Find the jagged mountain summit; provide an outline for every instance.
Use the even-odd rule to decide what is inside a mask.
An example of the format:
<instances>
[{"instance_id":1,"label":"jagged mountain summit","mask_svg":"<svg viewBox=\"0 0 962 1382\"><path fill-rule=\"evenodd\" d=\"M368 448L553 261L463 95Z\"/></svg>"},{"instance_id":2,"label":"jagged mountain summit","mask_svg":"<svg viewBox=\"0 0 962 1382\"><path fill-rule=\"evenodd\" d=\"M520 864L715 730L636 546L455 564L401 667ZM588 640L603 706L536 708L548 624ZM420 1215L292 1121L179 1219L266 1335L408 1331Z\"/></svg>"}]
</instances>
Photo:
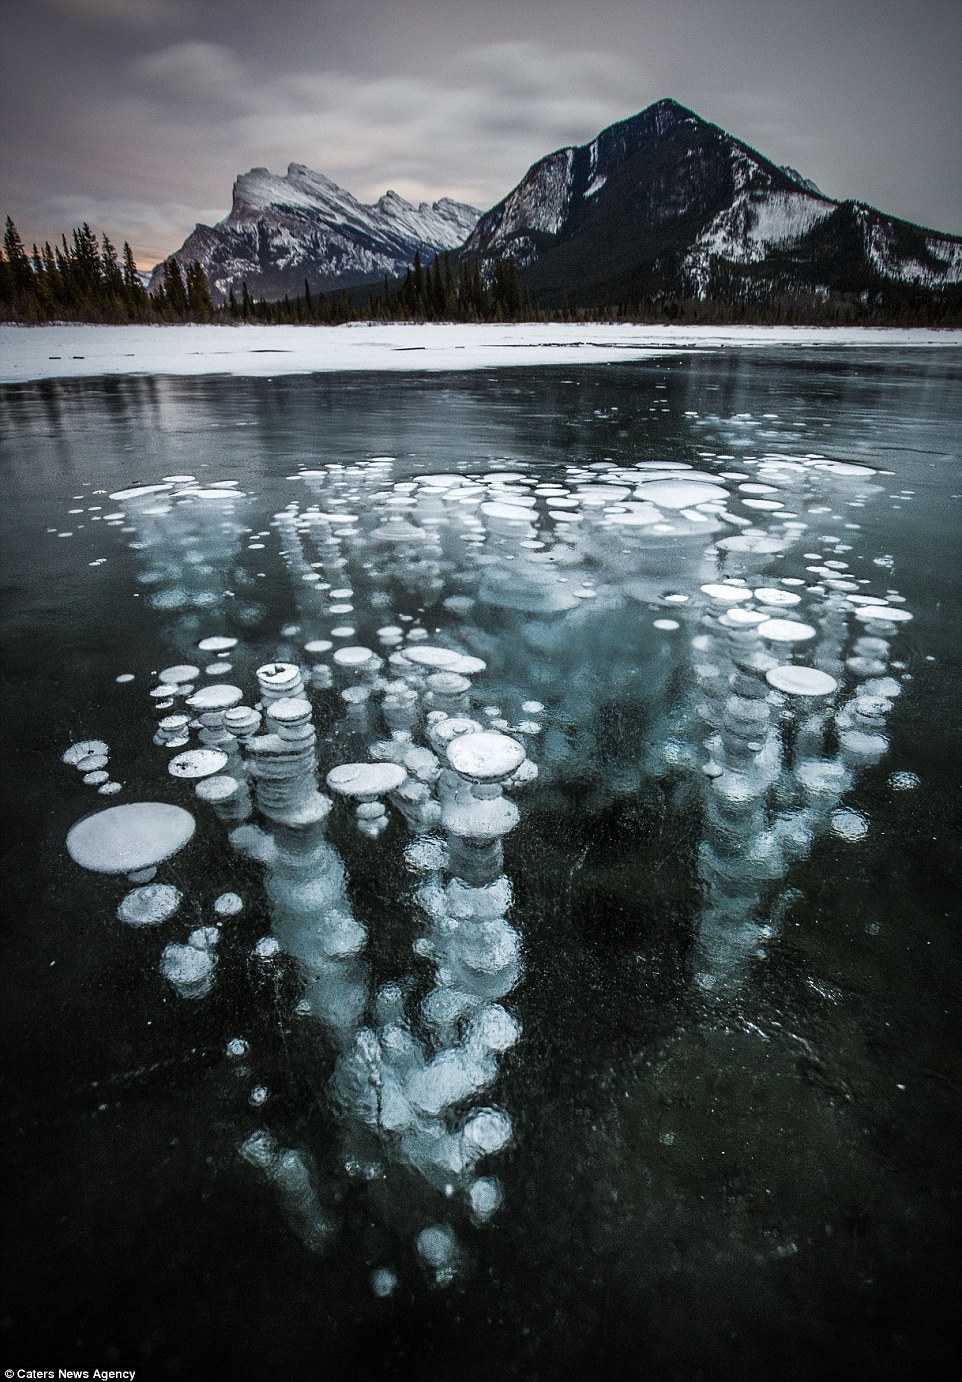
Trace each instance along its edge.
<instances>
[{"instance_id":1,"label":"jagged mountain summit","mask_svg":"<svg viewBox=\"0 0 962 1382\"><path fill-rule=\"evenodd\" d=\"M845 295L893 306L934 296L962 294L962 238L921 228L854 201L835 201L792 168L781 167L673 100L663 100L606 129L587 145L561 149L536 162L510 194L478 220L461 253L478 259L487 274L498 256L514 258L537 302L550 308L568 297L574 305L627 305L667 297L762 304L808 297L825 300Z\"/></svg>"},{"instance_id":2,"label":"jagged mountain summit","mask_svg":"<svg viewBox=\"0 0 962 1382\"><path fill-rule=\"evenodd\" d=\"M365 205L327 177L293 162L284 177L257 167L235 180L231 213L214 226L198 225L174 256L184 270L191 261L199 262L207 277L215 304L224 303L232 288L239 300L245 281L251 296L271 300L303 296L305 278L313 292L350 288L402 274L419 252L426 260L460 245L478 220L479 210L447 198L415 207L391 190L372 205ZM154 270L150 288L157 289L163 278L163 264Z\"/></svg>"}]
</instances>

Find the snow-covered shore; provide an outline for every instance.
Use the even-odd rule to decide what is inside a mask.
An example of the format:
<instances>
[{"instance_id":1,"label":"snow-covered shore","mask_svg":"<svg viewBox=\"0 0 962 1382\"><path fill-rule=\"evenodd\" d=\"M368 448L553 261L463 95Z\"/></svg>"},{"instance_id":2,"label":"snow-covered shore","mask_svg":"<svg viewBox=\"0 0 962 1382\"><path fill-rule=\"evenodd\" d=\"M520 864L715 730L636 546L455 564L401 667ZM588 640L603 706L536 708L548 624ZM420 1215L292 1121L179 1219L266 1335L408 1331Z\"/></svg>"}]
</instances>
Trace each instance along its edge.
<instances>
[{"instance_id":1,"label":"snow-covered shore","mask_svg":"<svg viewBox=\"0 0 962 1382\"><path fill-rule=\"evenodd\" d=\"M841 347L962 347L962 330L783 327L629 326L558 324L464 325L449 324L393 325L354 324L337 327L189 326L0 325L0 383L56 378L133 374L201 375L206 374L268 375L359 370L455 370L552 364L567 365L642 358L667 351L770 346Z\"/></svg>"}]
</instances>

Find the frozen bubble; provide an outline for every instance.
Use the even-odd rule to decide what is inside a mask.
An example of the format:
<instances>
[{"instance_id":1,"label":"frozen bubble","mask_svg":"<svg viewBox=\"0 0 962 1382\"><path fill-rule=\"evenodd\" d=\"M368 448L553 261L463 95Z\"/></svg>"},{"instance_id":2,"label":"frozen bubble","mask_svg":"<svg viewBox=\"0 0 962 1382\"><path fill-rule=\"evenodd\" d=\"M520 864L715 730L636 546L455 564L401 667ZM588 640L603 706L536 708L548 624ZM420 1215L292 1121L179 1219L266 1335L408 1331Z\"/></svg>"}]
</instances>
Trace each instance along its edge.
<instances>
[{"instance_id":1,"label":"frozen bubble","mask_svg":"<svg viewBox=\"0 0 962 1382\"><path fill-rule=\"evenodd\" d=\"M277 938L270 936L259 938L255 945L253 952L257 959L266 960L272 960L277 956L281 948Z\"/></svg>"},{"instance_id":2,"label":"frozen bubble","mask_svg":"<svg viewBox=\"0 0 962 1382\"><path fill-rule=\"evenodd\" d=\"M710 583L701 585L700 590L715 602L725 604L735 604L749 601L752 597L753 592L748 587L717 583Z\"/></svg>"},{"instance_id":3,"label":"frozen bubble","mask_svg":"<svg viewBox=\"0 0 962 1382\"><path fill-rule=\"evenodd\" d=\"M108 745L103 741L91 740L76 743L70 746L62 756L62 761L71 766L79 767L84 760L91 755L108 755Z\"/></svg>"},{"instance_id":4,"label":"frozen bubble","mask_svg":"<svg viewBox=\"0 0 962 1382\"><path fill-rule=\"evenodd\" d=\"M859 812L849 809L841 809L833 812L831 816L831 828L834 834L850 842L858 842L867 835L869 827L866 818Z\"/></svg>"},{"instance_id":5,"label":"frozen bubble","mask_svg":"<svg viewBox=\"0 0 962 1382\"><path fill-rule=\"evenodd\" d=\"M316 639L310 641L304 645L305 652L312 656L320 656L330 651L333 646L332 641L325 639Z\"/></svg>"},{"instance_id":6,"label":"frozen bubble","mask_svg":"<svg viewBox=\"0 0 962 1382\"><path fill-rule=\"evenodd\" d=\"M135 674L125 673L118 675L115 679L116 683L121 684L125 684L135 680Z\"/></svg>"},{"instance_id":7,"label":"frozen bubble","mask_svg":"<svg viewBox=\"0 0 962 1382\"><path fill-rule=\"evenodd\" d=\"M166 979L185 996L201 996L208 988L214 965L214 960L208 952L190 945L170 944L164 949L161 959L161 971Z\"/></svg>"},{"instance_id":8,"label":"frozen bubble","mask_svg":"<svg viewBox=\"0 0 962 1382\"><path fill-rule=\"evenodd\" d=\"M451 1230L445 1226L433 1226L424 1229L417 1235L416 1248L419 1255L425 1263L434 1268L444 1267L452 1260L456 1251L456 1240Z\"/></svg>"},{"instance_id":9,"label":"frozen bubble","mask_svg":"<svg viewBox=\"0 0 962 1382\"><path fill-rule=\"evenodd\" d=\"M770 615L757 610L743 608L739 606L729 608L719 618L719 622L728 628L741 627L746 628L759 625L767 621Z\"/></svg>"},{"instance_id":10,"label":"frozen bubble","mask_svg":"<svg viewBox=\"0 0 962 1382\"><path fill-rule=\"evenodd\" d=\"M484 1222L492 1216L500 1206L503 1200L503 1194L500 1183L496 1178L484 1177L473 1182L468 1192L468 1197L471 1208L476 1218Z\"/></svg>"},{"instance_id":11,"label":"frozen bubble","mask_svg":"<svg viewBox=\"0 0 962 1382\"><path fill-rule=\"evenodd\" d=\"M219 928L212 926L206 926L194 929L188 937L188 944L198 949L205 950L209 949L218 943L220 936Z\"/></svg>"},{"instance_id":12,"label":"frozen bubble","mask_svg":"<svg viewBox=\"0 0 962 1382\"><path fill-rule=\"evenodd\" d=\"M838 684L835 678L818 669L790 664L784 664L770 669L766 674L766 681L776 689L793 695L808 696L822 696L830 694L837 689Z\"/></svg>"},{"instance_id":13,"label":"frozen bubble","mask_svg":"<svg viewBox=\"0 0 962 1382\"><path fill-rule=\"evenodd\" d=\"M465 734L454 739L447 747L446 752L449 763L459 775L476 782L494 782L508 776L520 766L526 755L524 747L509 736L494 731L482 731L474 734Z\"/></svg>"},{"instance_id":14,"label":"frozen bubble","mask_svg":"<svg viewBox=\"0 0 962 1382\"><path fill-rule=\"evenodd\" d=\"M213 907L215 914L223 917L236 915L242 911L244 904L242 899L237 893L227 892L220 895L214 902Z\"/></svg>"},{"instance_id":15,"label":"frozen bubble","mask_svg":"<svg viewBox=\"0 0 962 1382\"><path fill-rule=\"evenodd\" d=\"M195 793L199 799L209 804L215 804L229 801L237 794L241 785L235 777L225 775L204 778L197 782Z\"/></svg>"},{"instance_id":16,"label":"frozen bubble","mask_svg":"<svg viewBox=\"0 0 962 1382\"><path fill-rule=\"evenodd\" d=\"M530 700L522 703L521 710L527 714L538 714L544 711L544 705L538 701Z\"/></svg>"},{"instance_id":17,"label":"frozen bubble","mask_svg":"<svg viewBox=\"0 0 962 1382\"><path fill-rule=\"evenodd\" d=\"M785 643L795 643L807 641L816 635L816 630L813 626L798 621L783 619L768 619L757 627L759 635L769 641Z\"/></svg>"},{"instance_id":18,"label":"frozen bubble","mask_svg":"<svg viewBox=\"0 0 962 1382\"><path fill-rule=\"evenodd\" d=\"M221 653L226 652L234 648L237 645L238 639L230 637L214 636L205 638L197 644L200 651L212 653Z\"/></svg>"},{"instance_id":19,"label":"frozen bubble","mask_svg":"<svg viewBox=\"0 0 962 1382\"><path fill-rule=\"evenodd\" d=\"M892 607L885 605L871 604L873 605L861 605L853 610L854 616L862 622L898 623L910 621L913 617L910 611L897 607Z\"/></svg>"},{"instance_id":20,"label":"frozen bubble","mask_svg":"<svg viewBox=\"0 0 962 1382\"><path fill-rule=\"evenodd\" d=\"M431 872L444 868L448 859L448 852L446 842L437 836L419 836L405 848L405 862L408 868L416 872Z\"/></svg>"},{"instance_id":21,"label":"frozen bubble","mask_svg":"<svg viewBox=\"0 0 962 1382\"><path fill-rule=\"evenodd\" d=\"M226 1045L225 1052L228 1058L232 1060L239 1060L244 1058L249 1052L249 1044L244 1038L232 1038Z\"/></svg>"},{"instance_id":22,"label":"frozen bubble","mask_svg":"<svg viewBox=\"0 0 962 1382\"><path fill-rule=\"evenodd\" d=\"M379 796L394 790L401 785L407 775L405 768L393 763L353 763L337 766L328 773L326 781L331 790L343 796L359 798Z\"/></svg>"},{"instance_id":23,"label":"frozen bubble","mask_svg":"<svg viewBox=\"0 0 962 1382\"><path fill-rule=\"evenodd\" d=\"M534 516L529 508L499 501L483 503L480 507L480 511L488 517L500 521L515 524L531 524Z\"/></svg>"},{"instance_id":24,"label":"frozen bubble","mask_svg":"<svg viewBox=\"0 0 962 1382\"><path fill-rule=\"evenodd\" d=\"M92 871L107 873L126 873L153 866L177 853L192 837L195 827L194 816L180 807L164 803L140 802L111 807L81 820L68 831L66 846L71 858L80 866Z\"/></svg>"},{"instance_id":25,"label":"frozen bubble","mask_svg":"<svg viewBox=\"0 0 962 1382\"><path fill-rule=\"evenodd\" d=\"M178 755L168 763L168 770L172 776L182 779L197 779L209 777L221 772L228 762L227 755L220 750L210 749L193 749Z\"/></svg>"},{"instance_id":26,"label":"frozen bubble","mask_svg":"<svg viewBox=\"0 0 962 1382\"><path fill-rule=\"evenodd\" d=\"M136 486L111 493L109 497L115 501L120 501L139 498L168 491L172 488L169 483Z\"/></svg>"},{"instance_id":27,"label":"frozen bubble","mask_svg":"<svg viewBox=\"0 0 962 1382\"><path fill-rule=\"evenodd\" d=\"M472 1038L491 1051L503 1052L514 1046L520 1037L520 1027L513 1017L500 1004L487 1004L474 1015L470 1029Z\"/></svg>"},{"instance_id":28,"label":"frozen bubble","mask_svg":"<svg viewBox=\"0 0 962 1382\"><path fill-rule=\"evenodd\" d=\"M193 710L202 712L209 711L226 710L239 704L244 699L244 693L240 688L225 683L221 683L216 685L208 686L202 688L189 697L187 703Z\"/></svg>"},{"instance_id":29,"label":"frozen bubble","mask_svg":"<svg viewBox=\"0 0 962 1382\"><path fill-rule=\"evenodd\" d=\"M486 669L486 663L481 659L447 649L425 644L415 647L406 647L403 651L403 657L409 662L436 670L452 672L465 676L472 676Z\"/></svg>"},{"instance_id":30,"label":"frozen bubble","mask_svg":"<svg viewBox=\"0 0 962 1382\"><path fill-rule=\"evenodd\" d=\"M780 588L758 587L753 592L754 598L764 605L787 607L796 605L801 602L801 597L796 593Z\"/></svg>"},{"instance_id":31,"label":"frozen bubble","mask_svg":"<svg viewBox=\"0 0 962 1382\"><path fill-rule=\"evenodd\" d=\"M167 685L179 686L194 681L199 674L199 667L187 664L180 664L163 669L158 675L159 681Z\"/></svg>"},{"instance_id":32,"label":"frozen bubble","mask_svg":"<svg viewBox=\"0 0 962 1382\"><path fill-rule=\"evenodd\" d=\"M377 661L377 655L370 649L360 646L347 646L335 650L333 654L333 661L339 666L351 668L360 668Z\"/></svg>"},{"instance_id":33,"label":"frozen bubble","mask_svg":"<svg viewBox=\"0 0 962 1382\"><path fill-rule=\"evenodd\" d=\"M282 697L272 702L268 709L269 719L280 725L293 727L309 723L312 718L312 708L310 702L304 697Z\"/></svg>"},{"instance_id":34,"label":"frozen bubble","mask_svg":"<svg viewBox=\"0 0 962 1382\"><path fill-rule=\"evenodd\" d=\"M266 1086L255 1086L251 1091L249 1097L249 1103L255 1107L263 1105L267 1100L269 1096L269 1092Z\"/></svg>"},{"instance_id":35,"label":"frozen bubble","mask_svg":"<svg viewBox=\"0 0 962 1382\"><path fill-rule=\"evenodd\" d=\"M371 1273L370 1282L373 1293L380 1298L385 1298L391 1295L398 1285L398 1278L395 1272L388 1268L378 1268Z\"/></svg>"},{"instance_id":36,"label":"frozen bubble","mask_svg":"<svg viewBox=\"0 0 962 1382\"><path fill-rule=\"evenodd\" d=\"M909 771L898 771L890 775L888 779L889 786L896 791L905 791L917 789L921 784L921 780L917 774Z\"/></svg>"},{"instance_id":37,"label":"frozen bubble","mask_svg":"<svg viewBox=\"0 0 962 1382\"><path fill-rule=\"evenodd\" d=\"M148 926L159 925L175 914L181 904L182 896L178 889L168 884L150 884L132 889L119 904L117 911L118 918L131 926Z\"/></svg>"},{"instance_id":38,"label":"frozen bubble","mask_svg":"<svg viewBox=\"0 0 962 1382\"><path fill-rule=\"evenodd\" d=\"M847 790L851 782L851 775L843 764L823 759L805 759L795 770L799 782L807 793L814 796L833 796L837 798Z\"/></svg>"},{"instance_id":39,"label":"frozen bubble","mask_svg":"<svg viewBox=\"0 0 962 1382\"><path fill-rule=\"evenodd\" d=\"M509 1116L502 1110L495 1108L487 1108L474 1111L465 1122L463 1131L464 1139L475 1147L484 1155L496 1153L502 1149L510 1139L512 1126Z\"/></svg>"},{"instance_id":40,"label":"frozen bubble","mask_svg":"<svg viewBox=\"0 0 962 1382\"><path fill-rule=\"evenodd\" d=\"M92 771L86 772L82 779L85 785L92 786L99 786L106 783L109 779L109 774L105 771L98 769Z\"/></svg>"},{"instance_id":41,"label":"frozen bubble","mask_svg":"<svg viewBox=\"0 0 962 1382\"><path fill-rule=\"evenodd\" d=\"M662 618L653 621L653 627L657 629L666 631L677 630L680 626L677 620Z\"/></svg>"},{"instance_id":42,"label":"frozen bubble","mask_svg":"<svg viewBox=\"0 0 962 1382\"><path fill-rule=\"evenodd\" d=\"M722 486L705 481L680 478L676 480L669 479L644 481L635 492L639 499L652 501L661 508L684 509L709 500L727 500L729 496L727 490Z\"/></svg>"},{"instance_id":43,"label":"frozen bubble","mask_svg":"<svg viewBox=\"0 0 962 1382\"><path fill-rule=\"evenodd\" d=\"M277 1161L277 1145L273 1137L264 1130L258 1130L249 1136L240 1146L238 1150L241 1156L252 1165L262 1170L267 1170Z\"/></svg>"}]
</instances>

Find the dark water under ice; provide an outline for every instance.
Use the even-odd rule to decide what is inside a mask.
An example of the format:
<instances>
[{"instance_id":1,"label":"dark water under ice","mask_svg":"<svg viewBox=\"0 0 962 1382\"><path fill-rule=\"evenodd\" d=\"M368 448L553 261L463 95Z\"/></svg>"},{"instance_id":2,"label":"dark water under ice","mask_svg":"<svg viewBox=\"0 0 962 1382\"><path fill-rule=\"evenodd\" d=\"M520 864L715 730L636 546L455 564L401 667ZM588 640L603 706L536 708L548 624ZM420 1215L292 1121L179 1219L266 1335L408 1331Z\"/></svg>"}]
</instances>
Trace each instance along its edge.
<instances>
[{"instance_id":1,"label":"dark water under ice","mask_svg":"<svg viewBox=\"0 0 962 1382\"><path fill-rule=\"evenodd\" d=\"M381 377L123 378L7 387L0 391L6 612L4 692L4 1367L137 1369L138 1378L660 1379L940 1376L952 1355L958 1281L960 369L946 351L703 352L630 365ZM256 669L274 659L333 669L312 674L320 776L386 737L377 691L350 711L340 696L350 676L304 643L361 644L388 658L382 628L481 658L471 712L514 729L540 774L517 793L490 942L521 958L453 980L437 948L459 923L425 905L449 879L394 806L378 838L358 833L351 806L337 801L318 864L318 926L332 912L367 931L367 949L339 966L315 958L278 875L231 847L227 826L165 769L171 751L154 744L156 672L173 664L198 663L201 684L226 679L257 700ZM405 1137L379 1121L342 1072L360 1032L373 1034L397 993L421 1059L459 1046L426 1023L420 1005L429 992L477 986L521 1031L474 1092ZM136 800L173 802L193 811L191 844L158 868L184 894L180 912L158 927L133 927L116 918L131 883L78 868L65 850L67 832L81 817ZM223 921L210 992L183 998L160 971L161 951L215 918L218 895L238 892L244 911ZM494 1110L497 1148L445 1178L424 1163L432 1135L455 1136L477 1109ZM650 463L684 464L717 480L651 517ZM765 680L773 661L826 670L839 687L818 703L776 691ZM60 758L69 744L95 738L109 745L108 779L122 788L104 799ZM808 623L813 636L767 643L726 608ZM208 677L204 638L237 638L226 673ZM468 1198L477 1179L501 1205L485 1219ZM783 607L730 592L778 589L800 597ZM272 959L254 947L273 933L282 947Z\"/></svg>"}]
</instances>

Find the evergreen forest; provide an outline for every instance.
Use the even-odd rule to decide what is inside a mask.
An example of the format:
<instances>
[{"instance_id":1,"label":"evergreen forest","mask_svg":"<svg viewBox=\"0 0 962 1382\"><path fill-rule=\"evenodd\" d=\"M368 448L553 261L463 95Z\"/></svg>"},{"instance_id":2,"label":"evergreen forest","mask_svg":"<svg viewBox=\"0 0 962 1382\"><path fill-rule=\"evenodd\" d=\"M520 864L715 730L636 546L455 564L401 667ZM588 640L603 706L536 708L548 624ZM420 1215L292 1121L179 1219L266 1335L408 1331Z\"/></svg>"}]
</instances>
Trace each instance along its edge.
<instances>
[{"instance_id":1,"label":"evergreen forest","mask_svg":"<svg viewBox=\"0 0 962 1382\"><path fill-rule=\"evenodd\" d=\"M56 244L26 247L12 219L7 216L0 259L0 321L24 323L79 322L103 324L239 323L333 325L350 321L419 322L592 321L597 322L921 326L956 326L962 324L959 298L934 295L884 303L863 293L833 293L827 299L806 294L782 295L763 300L734 291L723 299L702 300L667 293L626 303L584 303L566 291L550 309L537 304L512 259L498 259L483 270L476 259L460 259L455 266L447 253L424 265L419 253L402 280L327 294L312 290L305 278L302 295L269 301L253 297L244 282L239 300L232 289L225 304L215 306L205 274L197 261L182 267L174 257L165 260L161 284L151 293L145 286L127 241L119 253L107 235L97 236L86 222Z\"/></svg>"}]
</instances>

